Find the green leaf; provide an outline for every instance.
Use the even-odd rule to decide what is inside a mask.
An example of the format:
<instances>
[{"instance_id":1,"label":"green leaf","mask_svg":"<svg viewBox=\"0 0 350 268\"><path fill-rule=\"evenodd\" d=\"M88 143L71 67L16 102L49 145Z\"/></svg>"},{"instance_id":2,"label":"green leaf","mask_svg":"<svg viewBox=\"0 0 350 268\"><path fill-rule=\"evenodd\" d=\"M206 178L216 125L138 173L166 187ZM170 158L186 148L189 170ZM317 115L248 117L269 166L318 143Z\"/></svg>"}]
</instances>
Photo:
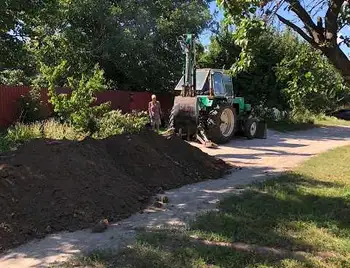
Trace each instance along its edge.
<instances>
[{"instance_id":1,"label":"green leaf","mask_svg":"<svg viewBox=\"0 0 350 268\"><path fill-rule=\"evenodd\" d=\"M312 77L312 73L311 72L308 72L305 74L305 78L311 78Z\"/></svg>"}]
</instances>

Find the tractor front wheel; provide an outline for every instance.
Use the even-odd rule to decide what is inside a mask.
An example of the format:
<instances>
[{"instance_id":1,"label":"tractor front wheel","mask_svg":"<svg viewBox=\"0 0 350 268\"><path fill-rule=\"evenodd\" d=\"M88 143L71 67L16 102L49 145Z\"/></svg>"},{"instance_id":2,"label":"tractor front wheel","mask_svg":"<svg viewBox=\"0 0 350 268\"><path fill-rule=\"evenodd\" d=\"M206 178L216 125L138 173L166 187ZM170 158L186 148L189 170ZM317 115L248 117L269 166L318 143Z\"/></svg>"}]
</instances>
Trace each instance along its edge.
<instances>
[{"instance_id":1,"label":"tractor front wheel","mask_svg":"<svg viewBox=\"0 0 350 268\"><path fill-rule=\"evenodd\" d=\"M231 106L227 105L221 105L209 112L208 134L208 138L214 142L220 144L230 141L235 133L236 129L236 113L235 109Z\"/></svg>"}]
</instances>

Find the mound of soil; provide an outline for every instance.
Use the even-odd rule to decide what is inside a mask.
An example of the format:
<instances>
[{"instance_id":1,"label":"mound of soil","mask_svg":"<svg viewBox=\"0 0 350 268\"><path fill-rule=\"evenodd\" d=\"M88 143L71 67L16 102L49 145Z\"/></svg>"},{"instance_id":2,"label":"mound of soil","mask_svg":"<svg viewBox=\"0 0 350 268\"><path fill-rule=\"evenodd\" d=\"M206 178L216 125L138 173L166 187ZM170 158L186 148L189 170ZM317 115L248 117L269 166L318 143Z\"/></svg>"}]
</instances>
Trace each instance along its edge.
<instances>
[{"instance_id":1,"label":"mound of soil","mask_svg":"<svg viewBox=\"0 0 350 268\"><path fill-rule=\"evenodd\" d=\"M52 143L47 140L34 140L22 146L12 158L0 162L0 251L22 244L34 238L41 238L47 234L65 230L72 231L91 227L104 217L111 221L116 221L127 217L145 207L151 197L161 188L165 190L204 180L220 178L231 168L229 165L204 153L198 149L177 138L167 139L150 131L145 131L136 135L121 135L102 140L96 140L89 138L79 142L73 141L61 141L57 143Z\"/></svg>"}]
</instances>

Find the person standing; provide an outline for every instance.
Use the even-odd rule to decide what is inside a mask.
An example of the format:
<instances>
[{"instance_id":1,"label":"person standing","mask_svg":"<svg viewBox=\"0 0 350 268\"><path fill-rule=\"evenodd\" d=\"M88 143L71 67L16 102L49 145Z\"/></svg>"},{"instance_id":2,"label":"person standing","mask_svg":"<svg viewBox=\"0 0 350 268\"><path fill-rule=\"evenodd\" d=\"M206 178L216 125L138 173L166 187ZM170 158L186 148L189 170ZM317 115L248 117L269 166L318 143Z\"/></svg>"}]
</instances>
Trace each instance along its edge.
<instances>
[{"instance_id":1,"label":"person standing","mask_svg":"<svg viewBox=\"0 0 350 268\"><path fill-rule=\"evenodd\" d=\"M152 129L154 130L156 129L158 133L161 123L161 116L162 114L160 102L156 100L156 95L152 95L151 100L149 103L148 108L148 110L151 122Z\"/></svg>"}]
</instances>

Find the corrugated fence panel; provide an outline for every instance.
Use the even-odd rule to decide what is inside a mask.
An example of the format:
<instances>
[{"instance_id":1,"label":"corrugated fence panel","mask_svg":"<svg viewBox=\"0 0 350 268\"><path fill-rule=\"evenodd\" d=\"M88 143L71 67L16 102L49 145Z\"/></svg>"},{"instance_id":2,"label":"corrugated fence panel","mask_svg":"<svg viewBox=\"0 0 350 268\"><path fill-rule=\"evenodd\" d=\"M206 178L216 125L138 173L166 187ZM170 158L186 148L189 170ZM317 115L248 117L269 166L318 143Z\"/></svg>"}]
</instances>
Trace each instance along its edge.
<instances>
[{"instance_id":1,"label":"corrugated fence panel","mask_svg":"<svg viewBox=\"0 0 350 268\"><path fill-rule=\"evenodd\" d=\"M102 103L109 102L111 102L111 108L114 110L120 110L125 113L131 112L129 106L130 102L130 95L128 91L120 91L108 90L110 91L100 92L96 95L97 100L96 103L98 105Z\"/></svg>"},{"instance_id":2,"label":"corrugated fence panel","mask_svg":"<svg viewBox=\"0 0 350 268\"><path fill-rule=\"evenodd\" d=\"M157 95L157 99L159 100L161 104L162 110L165 116L171 115L170 114L174 101L174 96L170 94L159 94L161 95Z\"/></svg>"},{"instance_id":3,"label":"corrugated fence panel","mask_svg":"<svg viewBox=\"0 0 350 268\"><path fill-rule=\"evenodd\" d=\"M30 89L29 87L25 87L17 86L13 87L0 85L0 127L6 127L10 125L17 120L18 116L19 100L22 95L26 95L29 93Z\"/></svg>"},{"instance_id":4,"label":"corrugated fence panel","mask_svg":"<svg viewBox=\"0 0 350 268\"><path fill-rule=\"evenodd\" d=\"M96 102L97 105L105 102L111 102L111 108L114 110L120 110L125 113L128 113L134 110L139 111L147 111L148 103L151 99L152 92L138 92L109 90L107 91L96 94L97 101ZM7 127L13 123L18 119L18 102L21 96L29 93L30 89L29 87L13 86L4 86L0 85L0 127ZM160 102L165 115L168 115L173 104L173 96L170 94L157 94L157 98ZM41 96L41 100L44 107L43 114L44 117L49 117L52 113L52 105L48 102L47 89L42 89ZM57 89L57 93L64 93L69 94L71 90L64 88Z\"/></svg>"},{"instance_id":5,"label":"corrugated fence panel","mask_svg":"<svg viewBox=\"0 0 350 268\"><path fill-rule=\"evenodd\" d=\"M146 111L148 107L148 104L151 100L152 93L148 92L131 92L132 96L131 109L134 110L144 110ZM164 94L156 94L157 98L157 99L161 104L162 109L164 113L168 113L171 109L173 104L174 97L170 94L162 93Z\"/></svg>"},{"instance_id":6,"label":"corrugated fence panel","mask_svg":"<svg viewBox=\"0 0 350 268\"><path fill-rule=\"evenodd\" d=\"M151 99L151 93L147 92L130 92L131 99L130 106L130 110L133 111L133 110L138 111L147 111L148 109L148 104Z\"/></svg>"}]
</instances>

